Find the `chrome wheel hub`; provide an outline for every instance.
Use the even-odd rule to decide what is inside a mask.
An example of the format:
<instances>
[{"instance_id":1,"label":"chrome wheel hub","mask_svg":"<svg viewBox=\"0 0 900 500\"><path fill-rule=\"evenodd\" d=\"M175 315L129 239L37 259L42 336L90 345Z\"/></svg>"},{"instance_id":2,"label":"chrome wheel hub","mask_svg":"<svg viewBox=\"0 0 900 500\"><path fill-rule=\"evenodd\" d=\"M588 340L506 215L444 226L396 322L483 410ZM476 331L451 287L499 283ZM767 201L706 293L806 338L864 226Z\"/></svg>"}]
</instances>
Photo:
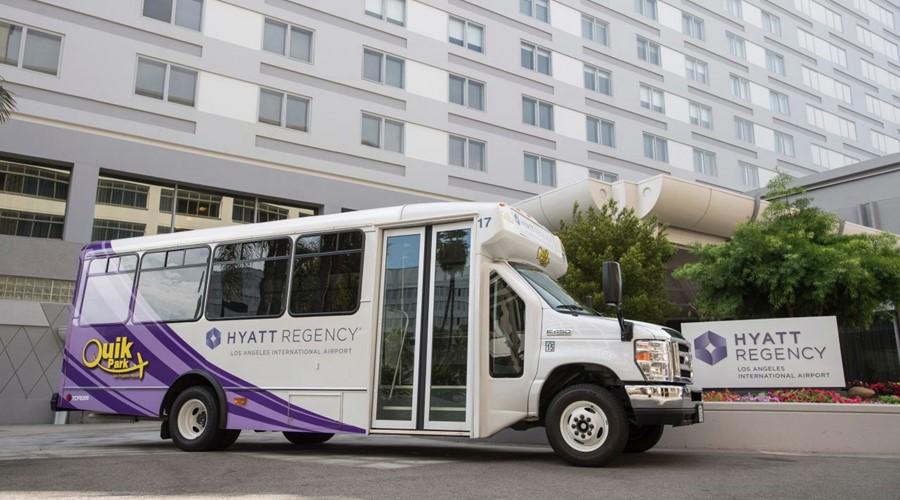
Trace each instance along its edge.
<instances>
[{"instance_id":1,"label":"chrome wheel hub","mask_svg":"<svg viewBox=\"0 0 900 500\"><path fill-rule=\"evenodd\" d=\"M598 405L588 401L578 401L569 405L563 412L559 423L561 434L567 444L572 448L581 452L591 452L600 448L606 441L608 434L608 418Z\"/></svg>"}]
</instances>

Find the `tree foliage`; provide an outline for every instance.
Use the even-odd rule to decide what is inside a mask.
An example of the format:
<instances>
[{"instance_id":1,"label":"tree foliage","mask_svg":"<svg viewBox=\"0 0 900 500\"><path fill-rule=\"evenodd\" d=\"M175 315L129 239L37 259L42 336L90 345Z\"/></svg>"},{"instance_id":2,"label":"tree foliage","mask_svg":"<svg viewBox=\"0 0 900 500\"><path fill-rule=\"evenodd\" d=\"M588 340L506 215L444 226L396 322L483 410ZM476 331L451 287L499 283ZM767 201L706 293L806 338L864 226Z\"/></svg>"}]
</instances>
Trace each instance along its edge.
<instances>
[{"instance_id":1,"label":"tree foliage","mask_svg":"<svg viewBox=\"0 0 900 500\"><path fill-rule=\"evenodd\" d=\"M837 233L839 218L811 205L811 199L800 190L788 188L788 176L779 176L770 183L767 199L773 200L759 220L742 224L731 239L723 244L694 246L693 251L699 261L680 267L674 274L676 278L689 280L700 287L695 304L702 317L713 319L736 319L835 315L842 326L866 327L871 324L877 311L884 306L900 302L900 249L895 236L889 233L876 235L841 235Z\"/></svg>"},{"instance_id":2,"label":"tree foliage","mask_svg":"<svg viewBox=\"0 0 900 500\"><path fill-rule=\"evenodd\" d=\"M11 93L7 90L4 87L5 80L0 76L0 123L7 121L15 107L15 101Z\"/></svg>"},{"instance_id":3,"label":"tree foliage","mask_svg":"<svg viewBox=\"0 0 900 500\"><path fill-rule=\"evenodd\" d=\"M675 248L665 237L665 227L654 217L641 220L631 208L621 210L613 200L598 209L591 207L584 211L575 205L571 224L562 223L558 234L565 248L568 262L568 272L559 282L578 300L590 296L598 311L605 308L609 314L613 310L604 306L602 287L602 261L613 260L620 261L623 283L623 313L627 318L659 323L665 321L675 310L675 306L668 300L664 285L667 274L666 265L675 253Z\"/></svg>"}]
</instances>

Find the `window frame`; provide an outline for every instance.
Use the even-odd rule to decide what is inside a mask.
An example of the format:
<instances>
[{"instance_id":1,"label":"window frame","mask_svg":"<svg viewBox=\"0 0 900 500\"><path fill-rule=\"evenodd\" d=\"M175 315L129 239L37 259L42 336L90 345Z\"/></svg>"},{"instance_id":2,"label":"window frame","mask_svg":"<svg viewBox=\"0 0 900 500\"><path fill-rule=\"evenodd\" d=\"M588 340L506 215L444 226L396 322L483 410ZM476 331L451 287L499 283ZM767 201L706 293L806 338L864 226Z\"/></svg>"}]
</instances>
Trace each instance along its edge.
<instances>
[{"instance_id":1,"label":"window frame","mask_svg":"<svg viewBox=\"0 0 900 500\"><path fill-rule=\"evenodd\" d=\"M588 134L586 141L590 144L595 144L615 149L616 145L616 140L615 121L606 119L591 115L586 115L586 129L590 127L592 132L596 131L597 142L590 139L593 134ZM611 132L610 137L610 144L605 144L602 140L603 135L602 132L604 124L609 124ZM592 127L592 121L596 123L596 127Z\"/></svg>"},{"instance_id":2,"label":"window frame","mask_svg":"<svg viewBox=\"0 0 900 500\"><path fill-rule=\"evenodd\" d=\"M448 103L461 106L478 111L486 111L486 83L460 74L448 72ZM463 90L462 94L463 98L463 103L459 103L450 99L450 87L449 82L454 78L463 80ZM473 83L481 86L481 107L476 107L471 105L471 100L469 92L471 87L469 86Z\"/></svg>"},{"instance_id":3,"label":"window frame","mask_svg":"<svg viewBox=\"0 0 900 500\"><path fill-rule=\"evenodd\" d=\"M494 343L490 341L490 332L488 333L489 347L487 351L489 370L488 374L491 379L498 380L510 380L523 379L525 375L525 362L527 359L527 342L525 342L528 333L527 322L528 303L522 296L507 279L496 270L491 270L487 282L489 303L487 308L488 314L489 324L493 326L493 304L490 300L493 290L493 285L494 277L501 281L514 293L516 297L521 303L525 312L523 319L526 320L525 328L522 333L523 339L522 338L523 356L521 373L514 376L495 376L493 369L493 352L491 347Z\"/></svg>"},{"instance_id":4,"label":"window frame","mask_svg":"<svg viewBox=\"0 0 900 500\"><path fill-rule=\"evenodd\" d=\"M728 52L730 56L747 62L747 43L746 39L729 31L726 31L726 37L728 45Z\"/></svg>"},{"instance_id":5,"label":"window frame","mask_svg":"<svg viewBox=\"0 0 900 500\"><path fill-rule=\"evenodd\" d=\"M300 132L310 133L311 98L278 90L273 88L259 86L257 114L257 123L261 123ZM263 92L275 93L280 94L281 98L280 115L278 124L268 121L262 119L261 114L262 96ZM291 97L306 101L305 128L299 128L288 125L287 120L287 112L288 100Z\"/></svg>"},{"instance_id":6,"label":"window frame","mask_svg":"<svg viewBox=\"0 0 900 500\"><path fill-rule=\"evenodd\" d=\"M688 112L689 121L692 125L709 130L713 130L714 128L712 106L695 101L688 101L689 113ZM708 126L704 125L702 118L704 110L708 113L709 120L706 122ZM697 123L694 123L693 109L697 108Z\"/></svg>"},{"instance_id":7,"label":"window frame","mask_svg":"<svg viewBox=\"0 0 900 500\"><path fill-rule=\"evenodd\" d=\"M762 27L764 32L780 37L782 37L782 26L780 17L768 11L763 10L761 13Z\"/></svg>"},{"instance_id":8,"label":"window frame","mask_svg":"<svg viewBox=\"0 0 900 500\"><path fill-rule=\"evenodd\" d=\"M658 21L658 4L657 0L635 0L634 4L635 6L635 12L640 15L646 17L655 21ZM647 11L648 7L651 11L649 14Z\"/></svg>"},{"instance_id":9,"label":"window frame","mask_svg":"<svg viewBox=\"0 0 900 500\"><path fill-rule=\"evenodd\" d=\"M791 112L790 99L788 94L769 89L769 95L770 111L785 116L791 116ZM780 103L784 103L783 110ZM778 106L772 106L777 102Z\"/></svg>"},{"instance_id":10,"label":"window frame","mask_svg":"<svg viewBox=\"0 0 900 500\"><path fill-rule=\"evenodd\" d=\"M669 164L668 139L664 137L648 132L643 132L642 137L642 149L643 157L650 160L657 161L662 163ZM652 157L648 157L646 154L645 141L649 138L653 141L651 149L653 153ZM664 156L664 159L659 158L659 156ZM662 151L662 155L657 153Z\"/></svg>"},{"instance_id":11,"label":"window frame","mask_svg":"<svg viewBox=\"0 0 900 500\"><path fill-rule=\"evenodd\" d=\"M405 155L405 150L406 142L405 137L406 131L405 122L380 115L363 111L361 114L361 130L360 128L361 145L378 149L391 153L395 153ZM400 142L400 151L393 151L395 150L385 148L385 126L386 120L396 124L399 124L401 129ZM366 117L377 119L379 122L379 143L376 147L363 142L364 121Z\"/></svg>"},{"instance_id":12,"label":"window frame","mask_svg":"<svg viewBox=\"0 0 900 500\"><path fill-rule=\"evenodd\" d=\"M552 50L537 44L522 40L520 42L520 64L521 68L541 74L552 77L553 73L553 65ZM531 52L531 68L521 65L521 54L522 50L528 48ZM540 52L545 52L547 55L547 73L540 71L539 66Z\"/></svg>"},{"instance_id":13,"label":"window frame","mask_svg":"<svg viewBox=\"0 0 900 500\"><path fill-rule=\"evenodd\" d=\"M77 324L81 327L89 327L131 324L132 313L134 306L134 302L136 298L135 294L140 266L141 256L136 252L130 252L121 254L100 254L83 261L79 276L81 278L75 291L78 295L79 303L77 308L78 314ZM103 259L107 261L112 258L118 258L132 256L136 257L136 266L132 280L132 284L130 296L128 300L128 311L124 320L120 322L98 323L88 323L83 321L83 309L90 275L90 263L96 260ZM116 274L127 274L119 272L114 273L104 272L103 275Z\"/></svg>"},{"instance_id":14,"label":"window frame","mask_svg":"<svg viewBox=\"0 0 900 500\"><path fill-rule=\"evenodd\" d=\"M197 322L205 318L208 286L211 274L211 268L213 260L214 247L210 244L199 244L191 246L167 248L143 251L139 257L137 265L135 281L132 296L133 296L130 308L129 321L130 324L139 325L153 323L166 323L164 324ZM201 248L205 248L209 251L206 266L206 274L203 280L201 295L200 312L198 316L193 319L184 320L162 321L134 321L134 311L138 294L144 258L147 254L152 254L164 252L167 254L172 251L185 251ZM201 267L198 265L179 266L172 266L172 269L179 269L189 267ZM167 269L170 267L165 266L161 268L155 268L152 270L163 269Z\"/></svg>"},{"instance_id":15,"label":"window frame","mask_svg":"<svg viewBox=\"0 0 900 500\"><path fill-rule=\"evenodd\" d=\"M585 89L603 95L611 97L613 96L613 88L612 71L587 63L583 63L583 76L590 72L592 75L592 80L596 88L592 88L585 86ZM599 81L600 83L600 74L605 74L608 85L609 92L603 92L600 88Z\"/></svg>"},{"instance_id":16,"label":"window frame","mask_svg":"<svg viewBox=\"0 0 900 500\"><path fill-rule=\"evenodd\" d=\"M706 30L705 29L705 20L700 17L682 10L682 34L694 40L705 41ZM684 30L687 26L688 30Z\"/></svg>"},{"instance_id":17,"label":"window frame","mask_svg":"<svg viewBox=\"0 0 900 500\"><path fill-rule=\"evenodd\" d=\"M642 61L654 66L662 66L662 53L661 48L663 47L659 43L642 36L638 35L636 40L637 58ZM652 54L655 49L656 56L654 63ZM642 52L645 57L641 57Z\"/></svg>"},{"instance_id":18,"label":"window frame","mask_svg":"<svg viewBox=\"0 0 900 500\"><path fill-rule=\"evenodd\" d=\"M406 69L405 65L406 59L368 46L363 46L362 71L362 80L365 81L404 90L406 89ZM390 58L401 63L401 80L400 87L387 83L387 59ZM366 76L366 61L365 57L367 52L371 54L377 54L379 57L379 80L375 80L371 79Z\"/></svg>"},{"instance_id":19,"label":"window frame","mask_svg":"<svg viewBox=\"0 0 900 500\"><path fill-rule=\"evenodd\" d=\"M289 59L309 64L314 64L316 43L316 31L309 27L292 23L276 18L268 16L263 16L263 27L262 38L260 47L263 52L280 55ZM285 34L282 41L283 45L283 50L281 53L265 49L266 31L266 25L270 22L277 23L285 26ZM293 38L293 28L310 33L309 54L309 60L291 56L291 42Z\"/></svg>"},{"instance_id":20,"label":"window frame","mask_svg":"<svg viewBox=\"0 0 900 500\"><path fill-rule=\"evenodd\" d=\"M786 76L786 66L784 56L769 49L765 49L766 62L767 70L770 72L780 76Z\"/></svg>"},{"instance_id":21,"label":"window frame","mask_svg":"<svg viewBox=\"0 0 900 500\"><path fill-rule=\"evenodd\" d=\"M448 25L447 42L452 45L470 50L477 53L484 54L486 51L485 47L486 43L486 27L482 24L474 22L462 17L457 16L452 14L448 14ZM457 44L450 40L451 38L449 26L453 21L462 22L463 26L463 36L462 45ZM469 26L471 25L481 29L481 45L479 50L472 48L469 41Z\"/></svg>"},{"instance_id":22,"label":"window frame","mask_svg":"<svg viewBox=\"0 0 900 500\"><path fill-rule=\"evenodd\" d=\"M202 34L205 27L204 23L207 4L205 0L200 1L201 9L199 15L199 24L197 29L174 22L176 21L178 5L182 0L172 0L172 7L168 21L145 15L144 12L144 6L147 0L142 0L139 7L140 9L140 16L156 21L165 23Z\"/></svg>"},{"instance_id":23,"label":"window frame","mask_svg":"<svg viewBox=\"0 0 900 500\"><path fill-rule=\"evenodd\" d=\"M356 314L361 309L362 295L362 288L364 279L365 263L366 239L366 232L358 228L353 229L335 230L329 231L298 234L292 237L291 253L288 271L289 276L287 288L287 299L285 303L287 314L291 317L297 318L304 317L331 316L350 316ZM296 314L292 312L290 306L294 283L294 271L297 258L296 246L298 241L302 238L313 236L323 236L333 234L350 233L355 232L362 234L361 242L361 246L359 250L360 256L359 282L358 284L356 306L352 311L320 313L310 313ZM357 250L343 251L337 250L332 252L318 252L314 254L305 254L303 255L317 257L357 252Z\"/></svg>"},{"instance_id":24,"label":"window frame","mask_svg":"<svg viewBox=\"0 0 900 500\"><path fill-rule=\"evenodd\" d=\"M472 138L471 137L448 133L448 166L458 168L462 168L478 172L487 172L487 145L486 141ZM463 158L463 165L458 165L451 162L450 159L451 153L449 143L454 139L461 139L464 141ZM482 148L482 168L478 169L471 166L470 155L470 144L473 142L481 144Z\"/></svg>"},{"instance_id":25,"label":"window frame","mask_svg":"<svg viewBox=\"0 0 900 500\"><path fill-rule=\"evenodd\" d=\"M685 55L685 75L687 79L708 86L710 82L709 65L706 61L690 56ZM704 68L702 74L704 78L701 80L695 77L702 73L695 68ZM692 69L690 65L694 65Z\"/></svg>"},{"instance_id":26,"label":"window frame","mask_svg":"<svg viewBox=\"0 0 900 500\"><path fill-rule=\"evenodd\" d=\"M196 109L199 77L200 71L190 67L172 63L144 55L138 54L134 74L133 95L144 97L160 101L172 103ZM141 60L145 60L151 63L161 64L165 66L163 82L163 93L161 97L138 92L138 76ZM182 101L170 99L170 77L173 67L194 73L194 81L192 98L192 102L188 104Z\"/></svg>"},{"instance_id":27,"label":"window frame","mask_svg":"<svg viewBox=\"0 0 900 500\"><path fill-rule=\"evenodd\" d=\"M519 10L520 14L530 17L538 21L550 24L551 22L551 0L520 0L520 8ZM547 19L542 19L537 16L538 7L537 5L539 1L546 4ZM530 9L530 13L526 13L523 9L526 1Z\"/></svg>"},{"instance_id":28,"label":"window frame","mask_svg":"<svg viewBox=\"0 0 900 500\"><path fill-rule=\"evenodd\" d=\"M755 123L743 117L735 116L735 139L739 141L748 143L749 144L756 144L755 139ZM743 136L739 131L744 129L748 123L749 125L749 140Z\"/></svg>"},{"instance_id":29,"label":"window frame","mask_svg":"<svg viewBox=\"0 0 900 500\"><path fill-rule=\"evenodd\" d=\"M666 114L665 97L666 92L659 88L647 84L641 83L639 86L639 99L641 108L642 108L655 113ZM659 106L654 106L654 98L658 95L661 105ZM648 100L644 101L644 93L646 93Z\"/></svg>"},{"instance_id":30,"label":"window frame","mask_svg":"<svg viewBox=\"0 0 900 500\"><path fill-rule=\"evenodd\" d=\"M556 162L556 158L551 158L538 154L525 151L523 153L523 179L526 183L549 187L557 187L558 181ZM527 179L524 174L525 162L529 156L536 158L536 181L532 182ZM541 182L543 170L543 161L550 161L552 165L552 184L545 184Z\"/></svg>"},{"instance_id":31,"label":"window frame","mask_svg":"<svg viewBox=\"0 0 900 500\"><path fill-rule=\"evenodd\" d=\"M288 235L273 235L262 238L252 238L222 242L217 242L211 249L209 260L209 268L207 274L207 282L205 295L203 303L203 311L202 318L208 322L243 320L273 318L281 318L289 308L288 304L289 300L290 284L294 252L295 239ZM273 260L287 259L288 263L287 268L287 279L285 280L284 299L280 313L273 315L224 317L212 318L208 317L208 295L212 276L212 271L213 267L216 263L215 258L215 253L218 248L229 245L286 239L291 242L288 255L284 257L257 259L251 262ZM236 261L222 261L222 263L228 263L243 262L240 258Z\"/></svg>"},{"instance_id":32,"label":"window frame","mask_svg":"<svg viewBox=\"0 0 900 500\"><path fill-rule=\"evenodd\" d=\"M377 0L380 5L380 13L368 10L367 6L368 0L365 0L363 6L365 15L368 15L389 23L405 27L407 24L408 6L406 0L396 0L403 5L403 19L399 22L395 19L388 17L387 10L387 4L392 0Z\"/></svg>"},{"instance_id":33,"label":"window frame","mask_svg":"<svg viewBox=\"0 0 900 500\"><path fill-rule=\"evenodd\" d=\"M709 177L718 177L718 173L717 156L715 152L695 147L692 147L692 160L694 173ZM702 158L708 158L709 162L710 172L705 171ZM701 157L699 169L698 168L697 159Z\"/></svg>"},{"instance_id":34,"label":"window frame","mask_svg":"<svg viewBox=\"0 0 900 500\"><path fill-rule=\"evenodd\" d=\"M602 19L583 13L582 14L582 39L597 43L608 48L610 45L610 23ZM598 32L598 26L602 27L604 35L602 40L598 40L596 36ZM585 23L589 24L590 28L590 37L585 36Z\"/></svg>"},{"instance_id":35,"label":"window frame","mask_svg":"<svg viewBox=\"0 0 900 500\"><path fill-rule=\"evenodd\" d=\"M28 71L55 77L60 79L61 65L63 57L65 38L64 34L15 22L0 17L0 21L10 26L10 28L19 27L19 45L15 63L8 62L0 60L0 67L5 66L9 66ZM56 63L56 71L52 73L31 67L25 66L25 54L27 47L28 34L31 30L43 35L54 37L59 39L59 48Z\"/></svg>"},{"instance_id":36,"label":"window frame","mask_svg":"<svg viewBox=\"0 0 900 500\"><path fill-rule=\"evenodd\" d=\"M555 131L555 105L552 103L524 94L523 93L522 98L523 113L522 111L522 123L526 125L533 126L544 130ZM549 127L544 127L541 123L541 115L540 111L542 106L549 106L550 111L549 116ZM525 120L524 112L526 104L526 101L531 101L529 104L533 103L532 107L532 111L535 121L533 124Z\"/></svg>"}]
</instances>

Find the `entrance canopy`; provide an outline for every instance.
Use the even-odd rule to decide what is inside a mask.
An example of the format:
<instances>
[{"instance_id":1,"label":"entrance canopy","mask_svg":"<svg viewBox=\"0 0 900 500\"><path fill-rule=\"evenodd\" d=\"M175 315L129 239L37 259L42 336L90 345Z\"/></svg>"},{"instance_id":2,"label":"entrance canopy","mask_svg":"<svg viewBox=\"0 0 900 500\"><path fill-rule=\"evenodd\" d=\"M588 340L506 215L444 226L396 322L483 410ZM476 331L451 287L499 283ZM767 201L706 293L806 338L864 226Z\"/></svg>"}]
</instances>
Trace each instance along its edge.
<instances>
[{"instance_id":1,"label":"entrance canopy","mask_svg":"<svg viewBox=\"0 0 900 500\"><path fill-rule=\"evenodd\" d=\"M620 181L609 183L594 179L587 179L551 190L536 196L518 202L515 206L525 211L546 227L554 231L559 229L561 221L571 222L575 203L582 209L593 207L599 209L611 199L616 201L620 208L633 208L639 217L644 218L653 215L669 226L667 233L670 241L679 246L687 246L693 243L721 243L733 234L739 224L756 219L763 211L768 203L756 197L697 182L665 175L659 175L638 181ZM842 222L839 230L844 234L877 233L877 230L849 222Z\"/></svg>"}]
</instances>

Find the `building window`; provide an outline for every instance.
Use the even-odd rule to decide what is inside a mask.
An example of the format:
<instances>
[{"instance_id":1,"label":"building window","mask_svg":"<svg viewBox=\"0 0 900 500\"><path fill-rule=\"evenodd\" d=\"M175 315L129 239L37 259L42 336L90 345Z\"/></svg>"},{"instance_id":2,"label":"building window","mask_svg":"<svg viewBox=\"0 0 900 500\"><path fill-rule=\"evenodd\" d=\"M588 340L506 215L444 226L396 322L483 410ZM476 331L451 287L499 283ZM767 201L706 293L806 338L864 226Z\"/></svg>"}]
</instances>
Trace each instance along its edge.
<instances>
[{"instance_id":1,"label":"building window","mask_svg":"<svg viewBox=\"0 0 900 500\"><path fill-rule=\"evenodd\" d=\"M405 25L406 5L405 0L365 0L365 10L366 14L379 18L398 25Z\"/></svg>"},{"instance_id":2,"label":"building window","mask_svg":"<svg viewBox=\"0 0 900 500\"><path fill-rule=\"evenodd\" d=\"M0 275L0 298L5 299L52 303L71 304L74 292L75 281L3 275Z\"/></svg>"},{"instance_id":3,"label":"building window","mask_svg":"<svg viewBox=\"0 0 900 500\"><path fill-rule=\"evenodd\" d=\"M654 88L644 84L640 84L640 103L643 108L659 113L665 113L665 104L664 93L661 89Z\"/></svg>"},{"instance_id":4,"label":"building window","mask_svg":"<svg viewBox=\"0 0 900 500\"><path fill-rule=\"evenodd\" d=\"M759 179L758 168L750 165L740 164L742 180L742 185L751 188L759 188Z\"/></svg>"},{"instance_id":5,"label":"building window","mask_svg":"<svg viewBox=\"0 0 900 500\"><path fill-rule=\"evenodd\" d=\"M549 0L520 0L520 10L521 14L537 19L544 22L549 22Z\"/></svg>"},{"instance_id":6,"label":"building window","mask_svg":"<svg viewBox=\"0 0 900 500\"><path fill-rule=\"evenodd\" d=\"M473 109L484 110L484 83L472 80L461 76L449 74L449 102L469 107Z\"/></svg>"},{"instance_id":7,"label":"building window","mask_svg":"<svg viewBox=\"0 0 900 500\"><path fill-rule=\"evenodd\" d=\"M53 75L57 75L59 70L61 45L62 37L58 35L33 28L15 25L0 20L0 63L6 64ZM24 33L24 44L22 42Z\"/></svg>"},{"instance_id":8,"label":"building window","mask_svg":"<svg viewBox=\"0 0 900 500\"><path fill-rule=\"evenodd\" d=\"M617 174L595 169L589 169L589 178L599 180L604 182L611 183L615 182L619 179Z\"/></svg>"},{"instance_id":9,"label":"building window","mask_svg":"<svg viewBox=\"0 0 900 500\"><path fill-rule=\"evenodd\" d=\"M726 36L728 41L729 53L733 56L745 60L747 59L746 50L746 41L741 37L727 31Z\"/></svg>"},{"instance_id":10,"label":"building window","mask_svg":"<svg viewBox=\"0 0 900 500\"><path fill-rule=\"evenodd\" d=\"M791 157L795 157L794 141L792 136L783 132L775 131L774 134L774 139L776 152L783 155Z\"/></svg>"},{"instance_id":11,"label":"building window","mask_svg":"<svg viewBox=\"0 0 900 500\"><path fill-rule=\"evenodd\" d=\"M754 124L746 119L735 117L735 126L736 138L741 141L755 144Z\"/></svg>"},{"instance_id":12,"label":"building window","mask_svg":"<svg viewBox=\"0 0 900 500\"><path fill-rule=\"evenodd\" d=\"M197 72L190 69L150 59L139 57L135 90L136 94L189 106L193 106L195 102Z\"/></svg>"},{"instance_id":13,"label":"building window","mask_svg":"<svg viewBox=\"0 0 900 500\"><path fill-rule=\"evenodd\" d=\"M781 76L785 76L785 65L783 56L767 49L766 52L766 59L767 69L772 72Z\"/></svg>"},{"instance_id":14,"label":"building window","mask_svg":"<svg viewBox=\"0 0 900 500\"><path fill-rule=\"evenodd\" d=\"M742 11L742 0L725 0L727 12L732 16L738 18L743 18Z\"/></svg>"},{"instance_id":15,"label":"building window","mask_svg":"<svg viewBox=\"0 0 900 500\"><path fill-rule=\"evenodd\" d=\"M453 44L481 53L484 46L484 27L461 18L450 16L448 30L448 41Z\"/></svg>"},{"instance_id":16,"label":"building window","mask_svg":"<svg viewBox=\"0 0 900 500\"><path fill-rule=\"evenodd\" d=\"M545 129L554 130L553 115L553 104L537 100L529 97L523 96L522 100L523 116L523 122L531 125L538 126Z\"/></svg>"},{"instance_id":17,"label":"building window","mask_svg":"<svg viewBox=\"0 0 900 500\"><path fill-rule=\"evenodd\" d=\"M635 11L639 14L654 20L658 20L657 0L635 0Z\"/></svg>"},{"instance_id":18,"label":"building window","mask_svg":"<svg viewBox=\"0 0 900 500\"><path fill-rule=\"evenodd\" d=\"M16 236L61 239L63 234L64 216L3 209L0 212L0 234Z\"/></svg>"},{"instance_id":19,"label":"building window","mask_svg":"<svg viewBox=\"0 0 900 500\"><path fill-rule=\"evenodd\" d=\"M496 274L492 272L490 276L490 308L491 320L489 326L489 369L491 378L519 378L523 376L524 370L526 344L525 340L526 330L526 304L505 281Z\"/></svg>"},{"instance_id":20,"label":"building window","mask_svg":"<svg viewBox=\"0 0 900 500\"><path fill-rule=\"evenodd\" d=\"M644 157L650 159L666 163L668 163L668 143L667 139L647 133L643 133L643 141Z\"/></svg>"},{"instance_id":21,"label":"building window","mask_svg":"<svg viewBox=\"0 0 900 500\"><path fill-rule=\"evenodd\" d=\"M54 200L67 200L69 184L69 173L65 171L16 163L0 161L0 191L17 195L21 195Z\"/></svg>"},{"instance_id":22,"label":"building window","mask_svg":"<svg viewBox=\"0 0 900 500\"><path fill-rule=\"evenodd\" d=\"M102 178L99 179L96 197L96 203L99 204L133 208L146 209L148 205L148 195L149 187L145 185L128 182Z\"/></svg>"},{"instance_id":23,"label":"building window","mask_svg":"<svg viewBox=\"0 0 900 500\"><path fill-rule=\"evenodd\" d=\"M659 66L661 64L660 53L660 45L642 37L637 37L637 50L638 58L650 64Z\"/></svg>"},{"instance_id":24,"label":"building window","mask_svg":"<svg viewBox=\"0 0 900 500\"><path fill-rule=\"evenodd\" d=\"M552 187L556 187L556 167L555 160L550 159L527 153L524 156L524 175L525 181Z\"/></svg>"},{"instance_id":25,"label":"building window","mask_svg":"<svg viewBox=\"0 0 900 500\"><path fill-rule=\"evenodd\" d=\"M355 312L359 307L362 270L364 235L363 231L349 231L345 232L304 236L297 239L290 296L290 315L346 314Z\"/></svg>"},{"instance_id":26,"label":"building window","mask_svg":"<svg viewBox=\"0 0 900 500\"><path fill-rule=\"evenodd\" d=\"M613 122L589 116L586 117L587 141L610 147L615 147L615 127Z\"/></svg>"},{"instance_id":27,"label":"building window","mask_svg":"<svg viewBox=\"0 0 900 500\"><path fill-rule=\"evenodd\" d=\"M686 75L688 79L705 84L709 84L709 71L707 63L691 57L685 57L686 64Z\"/></svg>"},{"instance_id":28,"label":"building window","mask_svg":"<svg viewBox=\"0 0 900 500\"><path fill-rule=\"evenodd\" d=\"M261 122L302 131L308 131L308 121L309 99L268 89L260 89L259 114L259 121Z\"/></svg>"},{"instance_id":29,"label":"building window","mask_svg":"<svg viewBox=\"0 0 900 500\"><path fill-rule=\"evenodd\" d=\"M712 177L716 177L717 175L716 154L712 152L696 148L693 148L693 160L694 170L696 173Z\"/></svg>"},{"instance_id":30,"label":"building window","mask_svg":"<svg viewBox=\"0 0 900 500\"><path fill-rule=\"evenodd\" d=\"M311 63L312 55L313 32L307 29L291 25L267 18L264 25L264 36L263 49L270 52L288 56L292 58Z\"/></svg>"},{"instance_id":31,"label":"building window","mask_svg":"<svg viewBox=\"0 0 900 500\"><path fill-rule=\"evenodd\" d=\"M768 33L778 36L782 36L782 32L781 21L779 17L773 14L764 11L762 14L762 20L763 30Z\"/></svg>"},{"instance_id":32,"label":"building window","mask_svg":"<svg viewBox=\"0 0 900 500\"><path fill-rule=\"evenodd\" d=\"M770 109L772 112L781 114L786 116L790 116L790 108L788 95L770 89Z\"/></svg>"},{"instance_id":33,"label":"building window","mask_svg":"<svg viewBox=\"0 0 900 500\"><path fill-rule=\"evenodd\" d=\"M449 135L449 164L455 166L470 168L474 170L485 171L485 142L459 136Z\"/></svg>"},{"instance_id":34,"label":"building window","mask_svg":"<svg viewBox=\"0 0 900 500\"><path fill-rule=\"evenodd\" d=\"M603 45L608 45L609 35L609 24L605 21L604 21L582 14L582 34L583 38L599 43Z\"/></svg>"},{"instance_id":35,"label":"building window","mask_svg":"<svg viewBox=\"0 0 900 500\"><path fill-rule=\"evenodd\" d=\"M394 152L403 153L404 149L404 123L372 115L363 114L362 119L362 144L368 146L379 148Z\"/></svg>"},{"instance_id":36,"label":"building window","mask_svg":"<svg viewBox=\"0 0 900 500\"><path fill-rule=\"evenodd\" d=\"M201 26L203 0L144 0L143 5L143 14L144 16L191 29L200 32Z\"/></svg>"},{"instance_id":37,"label":"building window","mask_svg":"<svg viewBox=\"0 0 900 500\"><path fill-rule=\"evenodd\" d=\"M522 42L521 47L521 63L522 67L547 75L551 75L551 52L547 49L528 43Z\"/></svg>"},{"instance_id":38,"label":"building window","mask_svg":"<svg viewBox=\"0 0 900 500\"><path fill-rule=\"evenodd\" d=\"M683 12L682 17L682 30L685 35L691 38L699 40L705 40L705 25L703 19Z\"/></svg>"},{"instance_id":39,"label":"building window","mask_svg":"<svg viewBox=\"0 0 900 500\"><path fill-rule=\"evenodd\" d=\"M143 236L146 228L145 224L95 218L93 222L92 237L92 241L103 241Z\"/></svg>"},{"instance_id":40,"label":"building window","mask_svg":"<svg viewBox=\"0 0 900 500\"><path fill-rule=\"evenodd\" d=\"M585 64L584 67L584 84L585 88L591 90L607 95L611 95L611 74L609 71Z\"/></svg>"},{"instance_id":41,"label":"building window","mask_svg":"<svg viewBox=\"0 0 900 500\"><path fill-rule=\"evenodd\" d=\"M699 126L706 129L712 129L712 110L710 106L701 104L696 102L689 102L689 115L690 123L693 125Z\"/></svg>"},{"instance_id":42,"label":"building window","mask_svg":"<svg viewBox=\"0 0 900 500\"><path fill-rule=\"evenodd\" d=\"M732 95L737 98L743 100L750 100L750 86L749 81L745 78L734 75L731 75L730 78Z\"/></svg>"},{"instance_id":43,"label":"building window","mask_svg":"<svg viewBox=\"0 0 900 500\"><path fill-rule=\"evenodd\" d=\"M384 53L369 49L364 49L363 79L372 81L400 88L404 88L404 60L400 58L384 54Z\"/></svg>"},{"instance_id":44,"label":"building window","mask_svg":"<svg viewBox=\"0 0 900 500\"><path fill-rule=\"evenodd\" d=\"M291 241L288 237L268 240L220 245L214 251L212 271L210 277L206 315L208 319L214 319L281 316L286 302Z\"/></svg>"},{"instance_id":45,"label":"building window","mask_svg":"<svg viewBox=\"0 0 900 500\"><path fill-rule=\"evenodd\" d=\"M204 217L218 219L220 215L221 196L214 194L200 191L178 188L177 195L176 214L198 217ZM175 195L175 190L171 189L162 189L160 194L159 211L165 213L172 213L173 198Z\"/></svg>"},{"instance_id":46,"label":"building window","mask_svg":"<svg viewBox=\"0 0 900 500\"><path fill-rule=\"evenodd\" d=\"M233 201L232 214L232 221L238 223L247 223L266 222L280 220L286 220L289 216L289 209L287 208L260 201L255 198L239 198L235 197ZM301 212L300 216L305 215Z\"/></svg>"}]
</instances>

